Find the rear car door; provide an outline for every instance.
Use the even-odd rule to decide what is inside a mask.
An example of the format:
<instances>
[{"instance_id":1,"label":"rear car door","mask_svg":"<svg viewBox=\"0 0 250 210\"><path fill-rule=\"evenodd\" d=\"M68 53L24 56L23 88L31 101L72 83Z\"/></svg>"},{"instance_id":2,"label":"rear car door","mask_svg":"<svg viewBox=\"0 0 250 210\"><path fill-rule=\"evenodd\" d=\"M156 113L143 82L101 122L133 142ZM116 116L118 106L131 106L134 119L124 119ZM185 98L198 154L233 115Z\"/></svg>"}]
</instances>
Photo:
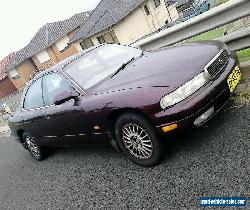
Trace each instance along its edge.
<instances>
[{"instance_id":1,"label":"rear car door","mask_svg":"<svg viewBox=\"0 0 250 210\"><path fill-rule=\"evenodd\" d=\"M42 78L39 78L36 80L30 85L25 94L22 106L22 111L21 118L20 127L27 132L28 132L33 136L37 138L41 136L43 136L43 129L41 129L43 124L44 114L43 110L44 104L44 102L42 94Z\"/></svg>"}]
</instances>

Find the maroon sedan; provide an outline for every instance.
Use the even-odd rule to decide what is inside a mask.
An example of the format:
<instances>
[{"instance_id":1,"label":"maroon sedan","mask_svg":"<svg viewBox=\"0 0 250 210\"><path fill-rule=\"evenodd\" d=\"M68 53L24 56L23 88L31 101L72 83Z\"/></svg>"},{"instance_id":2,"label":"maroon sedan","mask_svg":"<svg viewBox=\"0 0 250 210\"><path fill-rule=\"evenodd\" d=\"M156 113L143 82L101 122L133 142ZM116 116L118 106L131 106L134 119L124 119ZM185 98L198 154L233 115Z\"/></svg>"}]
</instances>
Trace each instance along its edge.
<instances>
[{"instance_id":1,"label":"maroon sedan","mask_svg":"<svg viewBox=\"0 0 250 210\"><path fill-rule=\"evenodd\" d=\"M200 42L164 48L148 52L126 46L114 45L103 45L92 48L82 53L72 57L37 75L28 85L24 91L19 108L9 120L9 125L14 136L31 154L37 160L44 160L47 146L75 146L85 144L98 144L105 140L120 149L131 159L136 163L145 166L152 166L158 163L162 154L163 135L202 125L221 109L232 93L240 79L241 74L237 64L236 54L228 50L225 44L218 42Z\"/></svg>"}]
</instances>

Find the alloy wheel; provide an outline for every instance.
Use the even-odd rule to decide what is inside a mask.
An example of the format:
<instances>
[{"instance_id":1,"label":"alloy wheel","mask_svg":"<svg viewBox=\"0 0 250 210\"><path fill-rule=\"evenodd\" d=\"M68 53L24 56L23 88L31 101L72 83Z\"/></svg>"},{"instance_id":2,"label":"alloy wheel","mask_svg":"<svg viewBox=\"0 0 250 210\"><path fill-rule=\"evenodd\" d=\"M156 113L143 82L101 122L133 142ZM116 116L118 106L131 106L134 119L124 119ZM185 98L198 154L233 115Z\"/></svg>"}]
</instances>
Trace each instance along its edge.
<instances>
[{"instance_id":1,"label":"alloy wheel","mask_svg":"<svg viewBox=\"0 0 250 210\"><path fill-rule=\"evenodd\" d=\"M40 153L38 145L33 141L32 137L26 136L25 139L25 143L28 149L34 156L39 157L40 155Z\"/></svg>"},{"instance_id":2,"label":"alloy wheel","mask_svg":"<svg viewBox=\"0 0 250 210\"><path fill-rule=\"evenodd\" d=\"M129 123L131 124L126 124L122 129L122 139L124 144L126 148L131 154L137 158L142 159L148 159L152 156L153 152L153 144L151 139L149 135L146 131L146 130L139 126L133 123Z\"/></svg>"}]
</instances>

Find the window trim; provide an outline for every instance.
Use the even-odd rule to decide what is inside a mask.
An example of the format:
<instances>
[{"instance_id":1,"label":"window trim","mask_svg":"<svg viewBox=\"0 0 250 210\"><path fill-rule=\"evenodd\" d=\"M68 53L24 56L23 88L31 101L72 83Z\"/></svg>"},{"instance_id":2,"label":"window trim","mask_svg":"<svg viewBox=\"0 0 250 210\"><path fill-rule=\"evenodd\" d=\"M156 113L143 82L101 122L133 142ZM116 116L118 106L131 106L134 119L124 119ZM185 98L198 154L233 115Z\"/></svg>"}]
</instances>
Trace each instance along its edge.
<instances>
[{"instance_id":1,"label":"window trim","mask_svg":"<svg viewBox=\"0 0 250 210\"><path fill-rule=\"evenodd\" d=\"M94 44L92 40L90 39L92 38L87 38L79 42L80 46L81 46L82 50L85 50L94 46ZM86 43L88 42L86 41L90 41L90 44L93 46L89 47L88 47Z\"/></svg>"},{"instance_id":2,"label":"window trim","mask_svg":"<svg viewBox=\"0 0 250 210\"><path fill-rule=\"evenodd\" d=\"M144 9L144 11L147 17L148 16L151 14L149 8L147 4L146 3L143 7Z\"/></svg>"},{"instance_id":3,"label":"window trim","mask_svg":"<svg viewBox=\"0 0 250 210\"><path fill-rule=\"evenodd\" d=\"M55 45L59 52L61 52L61 53L68 49L70 47L69 42L70 41L68 36L67 35L63 37L56 42ZM60 41L61 41L64 40L67 42L66 47L65 45L63 49L59 49L59 45Z\"/></svg>"},{"instance_id":4,"label":"window trim","mask_svg":"<svg viewBox=\"0 0 250 210\"><path fill-rule=\"evenodd\" d=\"M98 36L97 39L99 43L99 44L103 44L106 43L104 37L105 34ZM104 42L100 42L100 39L103 39Z\"/></svg>"},{"instance_id":5,"label":"window trim","mask_svg":"<svg viewBox=\"0 0 250 210\"><path fill-rule=\"evenodd\" d=\"M33 81L32 82L27 88L25 93L23 97L22 106L22 110L28 111L31 110L35 110L40 109L40 107L36 108L33 108L27 109L23 106L25 106L24 102L25 103L26 96L30 88L34 83L40 79L42 79L41 86L43 83L43 79L41 75L40 77L39 77ZM43 90L42 93L42 98L44 105L45 103L44 104L43 94Z\"/></svg>"},{"instance_id":6,"label":"window trim","mask_svg":"<svg viewBox=\"0 0 250 210\"><path fill-rule=\"evenodd\" d=\"M24 104L27 92L34 82L38 81L37 80L42 78L42 86L43 84L43 77L50 74L54 73L58 74L65 79L65 75L68 79L69 85L79 94L78 98L82 96L82 94L74 87L75 85L79 88L84 92L85 95L87 93L78 86L80 85L76 85L76 82L74 81L69 77L65 74L58 71L49 71L51 72L47 72L41 75L33 81L29 85L26 90L25 94L23 95L22 106L22 111L31 111L44 109L56 106L55 104L54 104L41 107L33 108L29 109L25 109ZM43 88L42 90L42 98L43 96ZM45 105L44 98L43 99L44 105ZM73 86L72 84L73 82Z\"/></svg>"},{"instance_id":7,"label":"window trim","mask_svg":"<svg viewBox=\"0 0 250 210\"><path fill-rule=\"evenodd\" d=\"M161 6L161 1L159 0L159 1L159 4L157 6L156 2L158 2L157 0L154 0L154 2L155 8L159 8L160 4Z\"/></svg>"},{"instance_id":8,"label":"window trim","mask_svg":"<svg viewBox=\"0 0 250 210\"><path fill-rule=\"evenodd\" d=\"M13 80L15 80L20 78L20 76L17 70L16 70L16 68L11 69L8 73L9 77L12 78ZM12 73L14 72L14 75ZM11 72L12 72L12 73ZM11 75L12 74L12 75Z\"/></svg>"},{"instance_id":9,"label":"window trim","mask_svg":"<svg viewBox=\"0 0 250 210\"><path fill-rule=\"evenodd\" d=\"M51 58L49 54L46 49L45 49L41 51L36 54L36 56L40 64L44 64L51 60ZM43 54L43 53L47 54L45 55L48 56L48 59L45 60L44 58L43 62L41 58L40 60L41 56L39 59L39 56Z\"/></svg>"}]
</instances>

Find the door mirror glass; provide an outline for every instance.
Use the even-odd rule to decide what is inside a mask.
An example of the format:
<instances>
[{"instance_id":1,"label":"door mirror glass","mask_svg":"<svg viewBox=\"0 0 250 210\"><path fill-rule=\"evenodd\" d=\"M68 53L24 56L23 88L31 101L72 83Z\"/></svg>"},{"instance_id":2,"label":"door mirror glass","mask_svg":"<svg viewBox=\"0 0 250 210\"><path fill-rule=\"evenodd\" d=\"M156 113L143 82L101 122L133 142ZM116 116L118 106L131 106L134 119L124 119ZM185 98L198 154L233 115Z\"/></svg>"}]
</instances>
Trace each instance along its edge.
<instances>
[{"instance_id":1,"label":"door mirror glass","mask_svg":"<svg viewBox=\"0 0 250 210\"><path fill-rule=\"evenodd\" d=\"M64 103L72 99L76 99L79 95L76 91L73 90L69 92L68 91L64 91L55 96L54 103L55 105L59 105Z\"/></svg>"}]
</instances>

